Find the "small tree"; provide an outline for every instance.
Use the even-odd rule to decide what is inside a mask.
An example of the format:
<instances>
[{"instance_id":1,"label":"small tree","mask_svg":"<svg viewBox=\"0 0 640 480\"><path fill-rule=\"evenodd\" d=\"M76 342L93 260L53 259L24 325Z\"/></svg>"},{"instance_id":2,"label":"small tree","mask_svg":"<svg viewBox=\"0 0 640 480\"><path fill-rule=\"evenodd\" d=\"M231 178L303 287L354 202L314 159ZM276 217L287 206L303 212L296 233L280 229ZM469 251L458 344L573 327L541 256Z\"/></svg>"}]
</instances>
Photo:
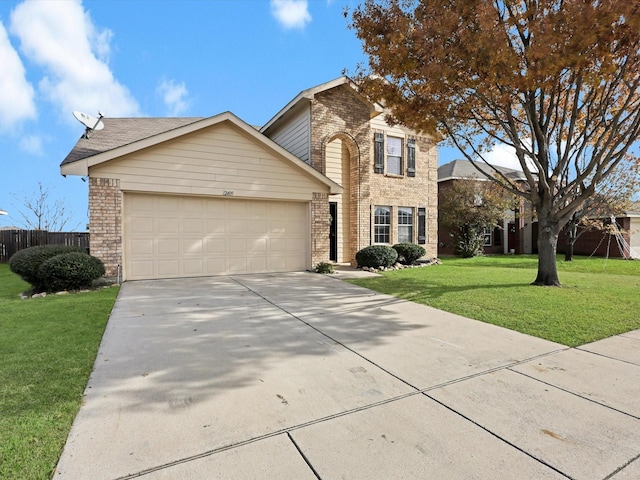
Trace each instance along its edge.
<instances>
[{"instance_id":1,"label":"small tree","mask_svg":"<svg viewBox=\"0 0 640 480\"><path fill-rule=\"evenodd\" d=\"M485 227L493 228L500 225L499 221L504 218L506 211L514 209L515 197L491 181L474 178L453 180L448 187L443 188L439 196L439 217L441 225L451 228L457 253L465 257L471 257L481 254L483 250L483 231Z\"/></svg>"},{"instance_id":2,"label":"small tree","mask_svg":"<svg viewBox=\"0 0 640 480\"><path fill-rule=\"evenodd\" d=\"M53 232L59 232L68 227L72 229L78 229L80 222L70 227L69 226L72 220L72 215L67 209L64 199L52 199L49 189L43 186L42 182L38 182L38 189L30 194L20 197L15 194L11 194L19 203L19 205L14 205L19 214L19 218L14 220L24 228L31 230L41 230Z\"/></svg>"}]
</instances>

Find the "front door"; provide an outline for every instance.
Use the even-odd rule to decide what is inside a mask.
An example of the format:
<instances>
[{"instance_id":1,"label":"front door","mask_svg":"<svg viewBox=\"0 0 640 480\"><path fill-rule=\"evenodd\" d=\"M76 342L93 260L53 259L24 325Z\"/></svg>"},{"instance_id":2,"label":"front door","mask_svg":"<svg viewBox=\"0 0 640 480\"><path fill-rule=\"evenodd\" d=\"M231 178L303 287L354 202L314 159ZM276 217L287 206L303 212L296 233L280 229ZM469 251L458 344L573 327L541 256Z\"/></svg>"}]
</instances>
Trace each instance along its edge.
<instances>
[{"instance_id":1,"label":"front door","mask_svg":"<svg viewBox=\"0 0 640 480\"><path fill-rule=\"evenodd\" d=\"M330 261L337 262L338 258L337 231L338 233L338 207L337 202L330 202L330 233L329 231L330 239Z\"/></svg>"}]
</instances>

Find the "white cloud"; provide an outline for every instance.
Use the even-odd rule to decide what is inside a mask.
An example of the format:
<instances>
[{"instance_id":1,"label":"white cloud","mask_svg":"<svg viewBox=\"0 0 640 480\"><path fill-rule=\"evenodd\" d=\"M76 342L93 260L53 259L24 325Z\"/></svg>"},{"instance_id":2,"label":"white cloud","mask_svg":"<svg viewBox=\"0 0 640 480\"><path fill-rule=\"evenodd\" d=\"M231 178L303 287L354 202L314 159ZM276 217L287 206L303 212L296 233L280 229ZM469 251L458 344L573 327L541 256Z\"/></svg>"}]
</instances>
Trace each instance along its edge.
<instances>
[{"instance_id":1,"label":"white cloud","mask_svg":"<svg viewBox=\"0 0 640 480\"><path fill-rule=\"evenodd\" d=\"M34 101L34 90L31 84L27 81L23 64L18 54L11 44L5 26L0 21L0 63L1 67L0 78L0 129L10 128L24 120L36 118L36 109Z\"/></svg>"},{"instance_id":2,"label":"white cloud","mask_svg":"<svg viewBox=\"0 0 640 480\"><path fill-rule=\"evenodd\" d=\"M271 13L282 26L288 29L296 28L299 29L303 29L312 19L312 18L308 10L308 4L307 0L270 0L271 9Z\"/></svg>"},{"instance_id":3,"label":"white cloud","mask_svg":"<svg viewBox=\"0 0 640 480\"><path fill-rule=\"evenodd\" d=\"M489 164L501 166L517 170L522 170L522 168L516 154L515 148L504 144L497 144L493 146L492 150L482 155ZM535 166L531 160L527 160L527 164L532 171L535 170Z\"/></svg>"},{"instance_id":4,"label":"white cloud","mask_svg":"<svg viewBox=\"0 0 640 480\"><path fill-rule=\"evenodd\" d=\"M168 110L168 116L178 116L185 111L189 107L190 103L188 99L188 91L184 82L177 83L173 80L168 80L164 79L160 84L157 89L158 94L162 97L164 103Z\"/></svg>"},{"instance_id":5,"label":"white cloud","mask_svg":"<svg viewBox=\"0 0 640 480\"><path fill-rule=\"evenodd\" d=\"M20 149L30 154L38 156L44 156L44 151L42 138L36 135L23 135L19 142Z\"/></svg>"},{"instance_id":6,"label":"white cloud","mask_svg":"<svg viewBox=\"0 0 640 480\"><path fill-rule=\"evenodd\" d=\"M59 107L65 118L72 119L71 110L82 110L96 113L100 110L111 116L129 116L139 114L139 106L127 88L116 80L107 63L110 50L109 43L113 33L107 29L97 30L88 13L84 9L80 0L72 0L61 2L27 0L16 7L11 16L11 33L20 38L20 50L29 59L44 68L46 74L39 83L39 89L47 99Z\"/></svg>"}]
</instances>

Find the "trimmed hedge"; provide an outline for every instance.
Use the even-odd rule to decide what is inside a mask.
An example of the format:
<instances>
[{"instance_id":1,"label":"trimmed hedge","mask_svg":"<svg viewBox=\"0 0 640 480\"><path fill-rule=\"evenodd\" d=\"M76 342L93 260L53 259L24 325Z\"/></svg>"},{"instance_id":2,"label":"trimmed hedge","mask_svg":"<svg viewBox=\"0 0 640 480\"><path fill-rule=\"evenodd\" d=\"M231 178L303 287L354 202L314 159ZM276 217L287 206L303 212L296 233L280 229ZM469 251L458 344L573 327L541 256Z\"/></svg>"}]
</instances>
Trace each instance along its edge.
<instances>
[{"instance_id":1,"label":"trimmed hedge","mask_svg":"<svg viewBox=\"0 0 640 480\"><path fill-rule=\"evenodd\" d=\"M373 245L365 247L356 253L356 260L359 267L370 267L374 268L383 267L388 267L392 265L396 262L398 255L397 251L392 248L392 247L384 245Z\"/></svg>"},{"instance_id":2,"label":"trimmed hedge","mask_svg":"<svg viewBox=\"0 0 640 480\"><path fill-rule=\"evenodd\" d=\"M409 265L420 258L426 254L426 250L421 246L416 244L410 243L400 243L393 246L392 248L397 251L398 255L398 261L405 265Z\"/></svg>"},{"instance_id":3,"label":"trimmed hedge","mask_svg":"<svg viewBox=\"0 0 640 480\"><path fill-rule=\"evenodd\" d=\"M99 278L105 274L105 269L102 261L85 253L74 252L54 256L41 264L39 272L39 276L45 291L52 292L67 290L74 290L91 287L92 281Z\"/></svg>"},{"instance_id":4,"label":"trimmed hedge","mask_svg":"<svg viewBox=\"0 0 640 480\"><path fill-rule=\"evenodd\" d=\"M40 266L46 261L56 256L73 252L85 252L84 248L80 247L61 245L46 245L44 246L37 246L31 247L18 251L10 258L8 263L11 271L33 286L37 290L44 289L40 281L39 272Z\"/></svg>"}]
</instances>

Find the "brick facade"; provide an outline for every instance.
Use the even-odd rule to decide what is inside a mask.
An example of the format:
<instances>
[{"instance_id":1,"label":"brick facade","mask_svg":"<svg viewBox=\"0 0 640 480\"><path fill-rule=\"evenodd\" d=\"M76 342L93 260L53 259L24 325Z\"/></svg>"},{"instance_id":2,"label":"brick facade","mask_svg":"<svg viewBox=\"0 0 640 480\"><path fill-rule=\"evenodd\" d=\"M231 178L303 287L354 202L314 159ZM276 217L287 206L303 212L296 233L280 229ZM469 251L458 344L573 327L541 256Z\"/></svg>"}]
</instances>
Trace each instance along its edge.
<instances>
[{"instance_id":1,"label":"brick facade","mask_svg":"<svg viewBox=\"0 0 640 480\"><path fill-rule=\"evenodd\" d=\"M311 249L312 265L314 266L321 262L327 262L329 258L329 235L325 233L329 231L329 195L326 193L320 193L314 192L311 204Z\"/></svg>"},{"instance_id":2,"label":"brick facade","mask_svg":"<svg viewBox=\"0 0 640 480\"><path fill-rule=\"evenodd\" d=\"M89 181L89 209L90 251L92 255L101 259L104 263L106 271L105 277L116 277L118 273L118 266L122 264L122 193L120 189L120 181L116 179L91 177Z\"/></svg>"},{"instance_id":3,"label":"brick facade","mask_svg":"<svg viewBox=\"0 0 640 480\"><path fill-rule=\"evenodd\" d=\"M424 246L429 257L435 257L437 253L437 174L438 162L436 144L428 137L406 135L405 139L416 138L416 177L390 175L374 173L374 131L370 119L370 107L349 85L342 85L316 94L311 102L311 165L322 173L326 171L325 152L327 143L339 137L350 152L350 185L346 188L349 198L342 201L348 202L352 228L349 234L351 263L355 265L355 255L358 250L373 243L372 220L375 206L391 206L391 244L397 243L397 207L412 207L414 212L414 242L417 243L418 208L426 208L426 242ZM328 238L328 229L320 235L324 238ZM328 256L323 261L328 261Z\"/></svg>"}]
</instances>

